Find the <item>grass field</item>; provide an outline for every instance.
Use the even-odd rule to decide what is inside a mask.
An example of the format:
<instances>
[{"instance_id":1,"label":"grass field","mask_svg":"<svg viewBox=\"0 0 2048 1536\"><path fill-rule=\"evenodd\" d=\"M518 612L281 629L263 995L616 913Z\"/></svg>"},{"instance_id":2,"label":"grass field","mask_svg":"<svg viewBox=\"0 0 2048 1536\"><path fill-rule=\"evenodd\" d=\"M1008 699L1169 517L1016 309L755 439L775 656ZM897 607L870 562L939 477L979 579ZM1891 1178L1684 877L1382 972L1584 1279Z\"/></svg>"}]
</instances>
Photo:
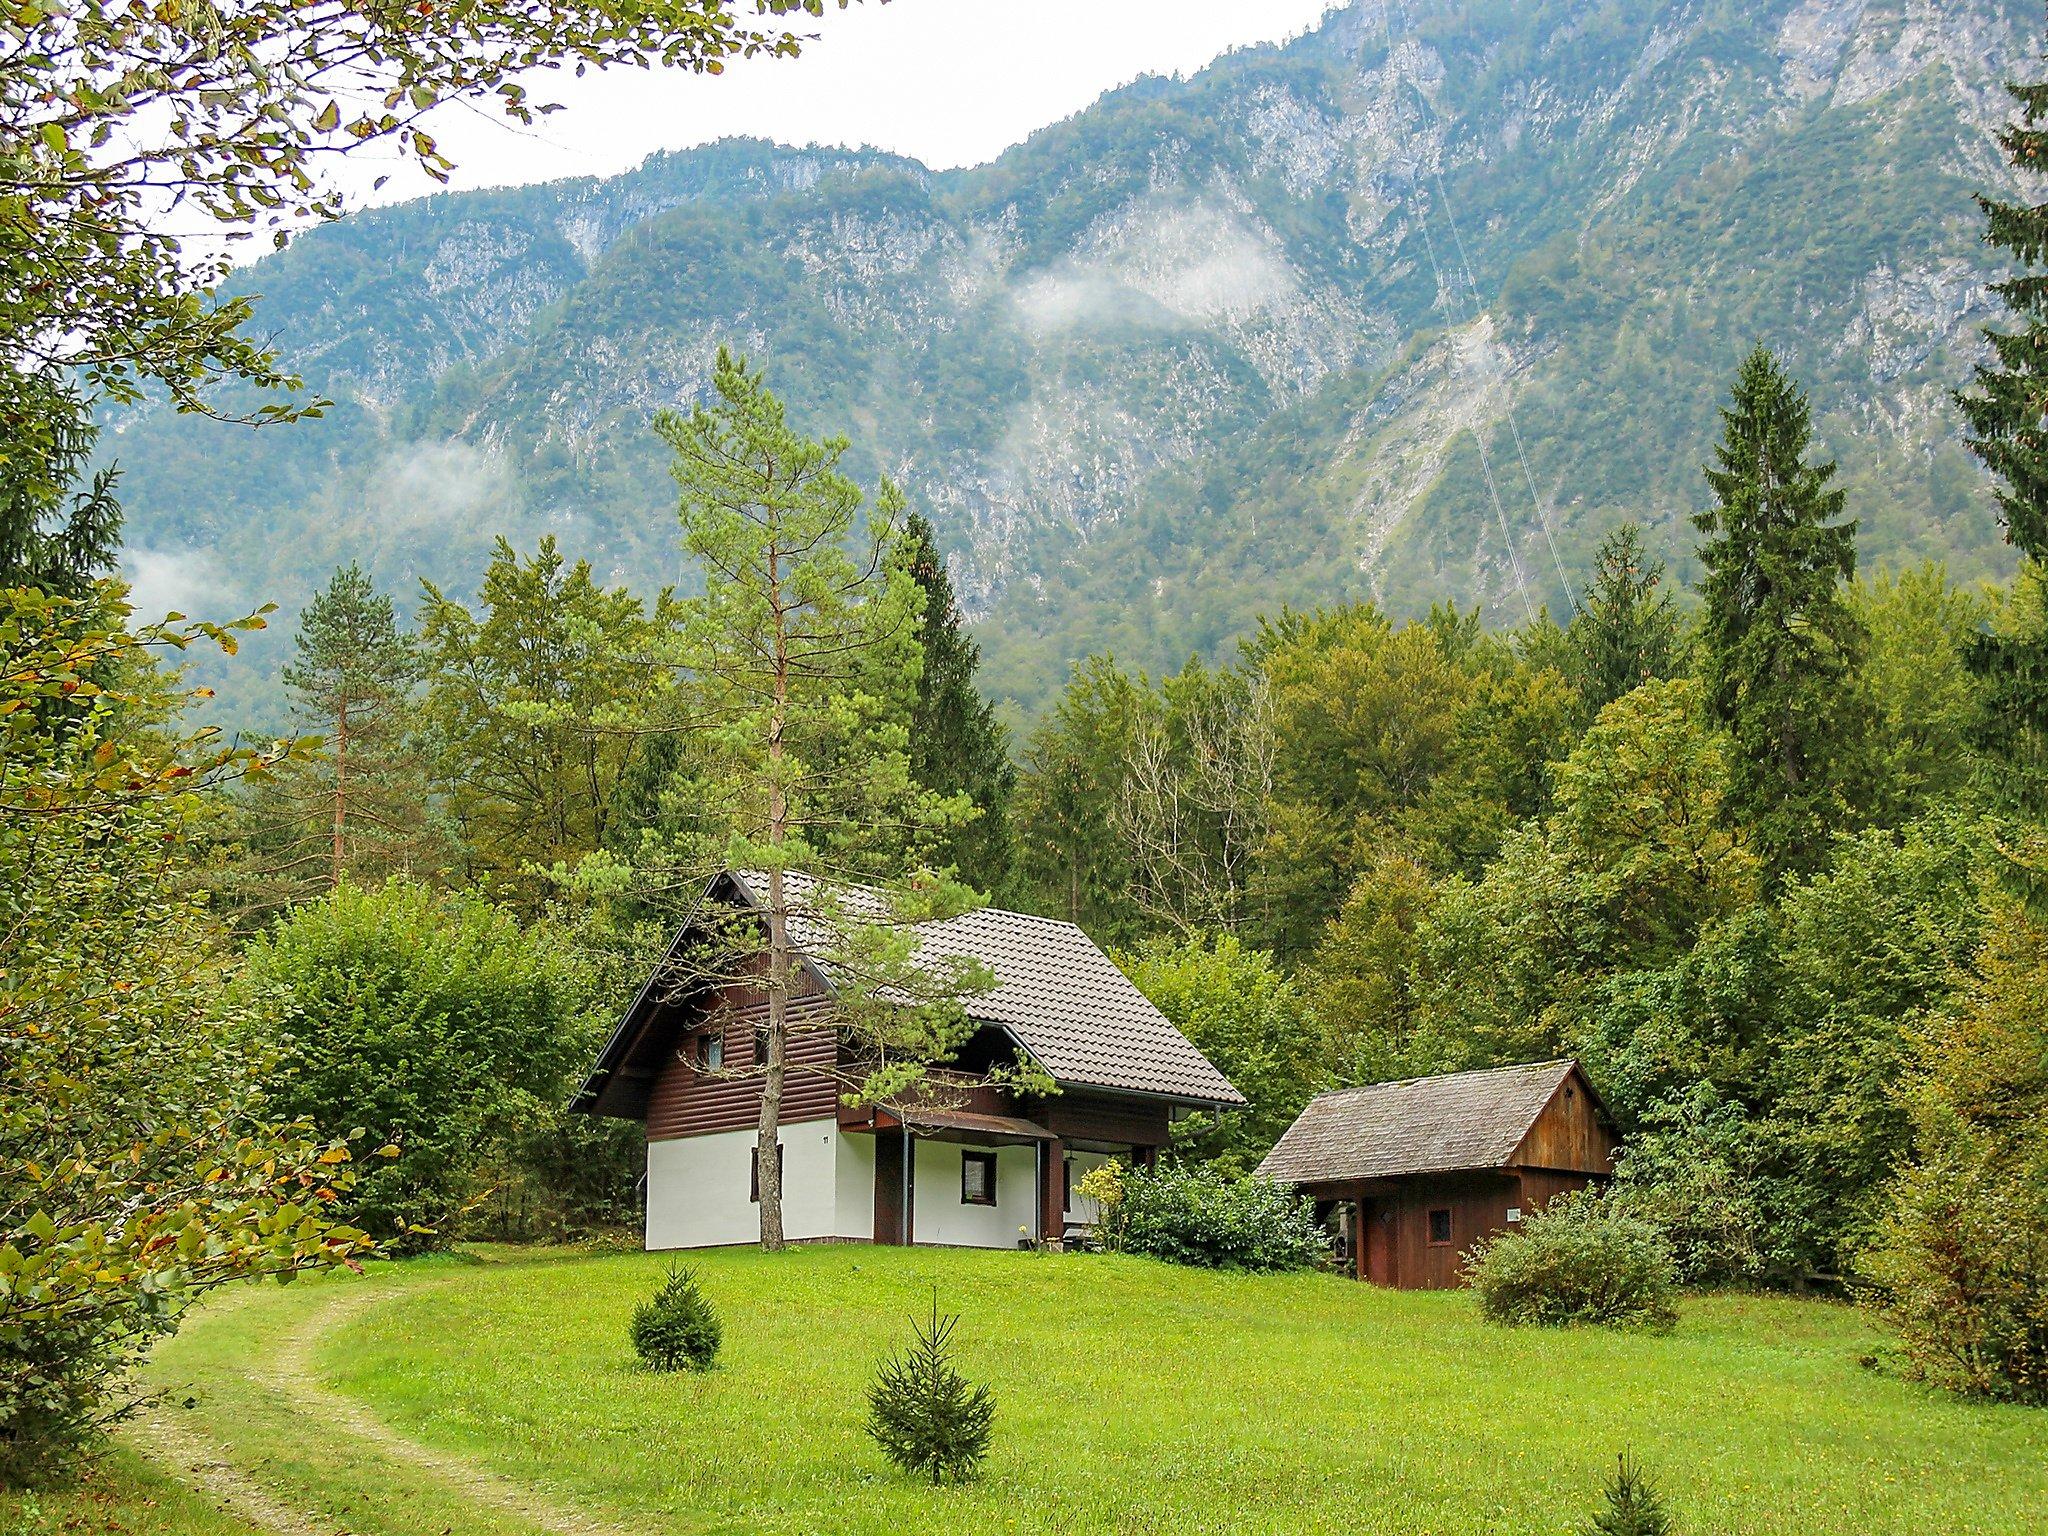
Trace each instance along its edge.
<instances>
[{"instance_id":1,"label":"grass field","mask_svg":"<svg viewBox=\"0 0 2048 1536\"><path fill-rule=\"evenodd\" d=\"M655 1377L636 1368L624 1339L625 1319L665 1270L661 1257L494 1254L416 1262L360 1279L245 1293L211 1308L159 1355L150 1375L170 1396L131 1441L204 1498L158 1483L125 1451L72 1525L46 1507L31 1531L131 1531L143 1536L496 1533L985 1531L1563 1533L1580 1529L1615 1453L1626 1446L1657 1474L1684 1536L2016 1536L2041 1530L2048 1505L2048 1412L1969 1405L1864 1369L1857 1361L1878 1340L1850 1310L1817 1302L1725 1296L1692 1299L1669 1337L1506 1331L1484 1325L1467 1295L1388 1293L1327 1276L1229 1277L1103 1257L826 1247L769 1257L745 1250L699 1256L698 1271L727 1325L721 1368L705 1376ZM982 1482L934 1491L891 1470L861 1433L864 1382L937 1283L944 1306L962 1312L961 1363L998 1393L997 1436Z\"/></svg>"}]
</instances>

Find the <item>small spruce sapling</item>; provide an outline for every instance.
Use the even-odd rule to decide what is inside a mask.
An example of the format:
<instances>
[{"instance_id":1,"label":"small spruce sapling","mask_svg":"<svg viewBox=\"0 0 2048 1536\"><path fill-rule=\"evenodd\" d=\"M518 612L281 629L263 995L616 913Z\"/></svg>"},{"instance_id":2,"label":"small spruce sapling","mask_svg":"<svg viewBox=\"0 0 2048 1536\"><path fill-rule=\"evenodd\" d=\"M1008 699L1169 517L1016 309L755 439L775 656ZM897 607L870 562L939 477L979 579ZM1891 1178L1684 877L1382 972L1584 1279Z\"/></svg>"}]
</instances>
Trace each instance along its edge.
<instances>
[{"instance_id":1,"label":"small spruce sapling","mask_svg":"<svg viewBox=\"0 0 2048 1536\"><path fill-rule=\"evenodd\" d=\"M1603 1488L1607 1508L1597 1515L1586 1529L1586 1536L1671 1536L1672 1526L1654 1486L1638 1465L1624 1452L1618 1457L1617 1470Z\"/></svg>"},{"instance_id":2,"label":"small spruce sapling","mask_svg":"<svg viewBox=\"0 0 2048 1536\"><path fill-rule=\"evenodd\" d=\"M912 1321L916 1339L905 1352L883 1361L869 1390L868 1433L898 1466L938 1484L949 1475L960 1482L974 1476L989 1444L995 1403L986 1386L970 1384L952 1364L951 1338L960 1318L956 1315L940 1315L935 1288L929 1321Z\"/></svg>"},{"instance_id":3,"label":"small spruce sapling","mask_svg":"<svg viewBox=\"0 0 2048 1536\"><path fill-rule=\"evenodd\" d=\"M630 1332L635 1351L650 1369L667 1373L684 1369L705 1370L712 1366L721 1342L722 1329L714 1311L689 1269L672 1266L662 1287L634 1312Z\"/></svg>"}]
</instances>

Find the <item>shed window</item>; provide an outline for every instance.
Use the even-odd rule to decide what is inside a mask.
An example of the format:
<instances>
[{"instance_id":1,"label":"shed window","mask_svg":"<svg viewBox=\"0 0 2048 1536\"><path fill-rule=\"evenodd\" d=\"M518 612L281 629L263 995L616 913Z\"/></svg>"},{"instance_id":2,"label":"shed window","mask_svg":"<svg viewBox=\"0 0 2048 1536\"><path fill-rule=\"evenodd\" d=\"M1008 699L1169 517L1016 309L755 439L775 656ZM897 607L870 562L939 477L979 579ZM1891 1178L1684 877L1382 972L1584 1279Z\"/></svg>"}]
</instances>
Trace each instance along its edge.
<instances>
[{"instance_id":1,"label":"shed window","mask_svg":"<svg viewBox=\"0 0 2048 1536\"><path fill-rule=\"evenodd\" d=\"M1448 1246L1452 1241L1452 1214L1449 1208L1439 1208L1428 1211L1428 1241L1431 1246Z\"/></svg>"},{"instance_id":2,"label":"shed window","mask_svg":"<svg viewBox=\"0 0 2048 1536\"><path fill-rule=\"evenodd\" d=\"M991 1206L996 1204L996 1187L997 1155L992 1152L967 1151L962 1154L961 1177L961 1202L965 1204Z\"/></svg>"},{"instance_id":3,"label":"shed window","mask_svg":"<svg viewBox=\"0 0 2048 1536\"><path fill-rule=\"evenodd\" d=\"M750 1150L750 1202L758 1203L760 1199L760 1169L759 1148L756 1146ZM777 1142L778 1165L782 1164L782 1145Z\"/></svg>"},{"instance_id":4,"label":"shed window","mask_svg":"<svg viewBox=\"0 0 2048 1536\"><path fill-rule=\"evenodd\" d=\"M707 1071L721 1069L723 1062L724 1040L722 1032L715 1031L698 1036L695 1042L695 1056L697 1067Z\"/></svg>"}]
</instances>

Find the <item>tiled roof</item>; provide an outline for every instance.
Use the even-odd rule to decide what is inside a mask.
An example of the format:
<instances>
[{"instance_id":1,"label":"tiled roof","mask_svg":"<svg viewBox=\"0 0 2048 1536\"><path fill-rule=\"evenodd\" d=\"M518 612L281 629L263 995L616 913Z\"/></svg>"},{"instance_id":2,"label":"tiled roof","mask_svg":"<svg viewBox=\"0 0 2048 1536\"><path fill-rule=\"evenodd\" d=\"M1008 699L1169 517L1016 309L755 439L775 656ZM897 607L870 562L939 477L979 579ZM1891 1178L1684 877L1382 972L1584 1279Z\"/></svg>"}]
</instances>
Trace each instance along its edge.
<instances>
[{"instance_id":1,"label":"tiled roof","mask_svg":"<svg viewBox=\"0 0 2048 1536\"><path fill-rule=\"evenodd\" d=\"M1308 1183L1503 1167L1508 1161L1575 1064L1570 1059L1383 1083L1328 1092L1313 1099L1262 1162L1259 1172L1285 1183Z\"/></svg>"},{"instance_id":2,"label":"tiled roof","mask_svg":"<svg viewBox=\"0 0 2048 1536\"><path fill-rule=\"evenodd\" d=\"M1150 1094L1206 1104L1240 1105L1246 1101L1226 1079L1075 924L1001 909L981 908L955 918L916 925L922 954L978 961L997 977L994 989L964 999L970 1018L1007 1029L1047 1074L1062 1086ZM787 874L792 940L814 958L827 937L824 925L802 914L817 884L808 876ZM758 906L765 891L764 877L744 871L736 878ZM860 887L843 887L842 904L854 907L864 895Z\"/></svg>"}]
</instances>

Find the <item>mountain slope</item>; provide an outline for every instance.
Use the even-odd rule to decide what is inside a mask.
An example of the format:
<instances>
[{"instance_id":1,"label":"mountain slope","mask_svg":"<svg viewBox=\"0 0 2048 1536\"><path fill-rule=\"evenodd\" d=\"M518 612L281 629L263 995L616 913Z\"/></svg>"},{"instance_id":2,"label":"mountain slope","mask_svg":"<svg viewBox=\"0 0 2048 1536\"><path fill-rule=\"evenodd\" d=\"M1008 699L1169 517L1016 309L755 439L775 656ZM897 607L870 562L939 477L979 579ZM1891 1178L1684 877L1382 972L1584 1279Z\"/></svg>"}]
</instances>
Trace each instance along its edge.
<instances>
[{"instance_id":1,"label":"mountain slope","mask_svg":"<svg viewBox=\"0 0 2048 1536\"><path fill-rule=\"evenodd\" d=\"M1768 339L1813 388L1823 440L1842 458L1870 559L1946 558L1966 576L2004 569L1987 493L1958 444L1946 391L1964 378L1987 306L1972 191L2008 184L1990 133L2008 110L1998 79L2022 66L2038 16L2001 0L1523 0L1359 0L1307 38L1227 57L1189 81L1141 81L978 169L936 175L899 157L730 143L656 159L616 180L440 197L313 231L248 275L283 343L337 409L308 428L256 432L153 415L119 423L139 562L210 579L217 597L295 599L335 561L359 555L388 579L466 580L495 531L528 541L544 530L636 582L677 579L671 499L648 415L700 392L720 340L753 353L807 424L853 436L863 472L891 472L933 513L978 616L994 682L1030 709L1086 651L1107 645L1150 665L1225 646L1263 608L1368 594L1403 612L1448 597L1511 623L1541 603L1560 611L1604 530L1625 516L1649 521L1682 566L1720 393L1745 347Z\"/></svg>"}]
</instances>

